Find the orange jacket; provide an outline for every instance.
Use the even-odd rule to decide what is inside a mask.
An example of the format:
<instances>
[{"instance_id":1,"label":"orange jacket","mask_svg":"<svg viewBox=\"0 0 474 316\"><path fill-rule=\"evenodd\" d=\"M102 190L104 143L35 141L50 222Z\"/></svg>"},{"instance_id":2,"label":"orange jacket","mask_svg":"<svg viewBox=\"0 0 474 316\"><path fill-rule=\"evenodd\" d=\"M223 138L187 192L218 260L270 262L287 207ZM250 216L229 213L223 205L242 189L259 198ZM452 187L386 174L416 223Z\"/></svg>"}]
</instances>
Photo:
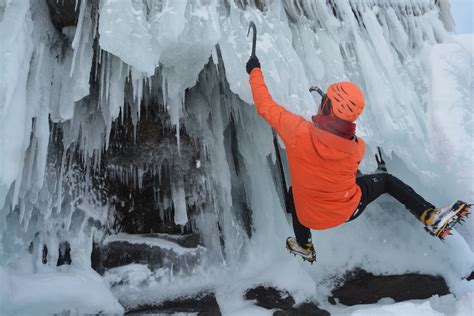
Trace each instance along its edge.
<instances>
[{"instance_id":1,"label":"orange jacket","mask_svg":"<svg viewBox=\"0 0 474 316\"><path fill-rule=\"evenodd\" d=\"M250 75L250 83L253 97L257 111L277 132L285 143L288 158L295 205L299 221L306 227L316 229L325 229L337 226L347 221L356 209L360 201L361 191L356 182L356 173L365 150L365 144L361 138L357 138L357 142L337 136L316 127L302 117L288 111L273 100L265 84L262 72L259 68L254 68Z\"/></svg>"}]
</instances>

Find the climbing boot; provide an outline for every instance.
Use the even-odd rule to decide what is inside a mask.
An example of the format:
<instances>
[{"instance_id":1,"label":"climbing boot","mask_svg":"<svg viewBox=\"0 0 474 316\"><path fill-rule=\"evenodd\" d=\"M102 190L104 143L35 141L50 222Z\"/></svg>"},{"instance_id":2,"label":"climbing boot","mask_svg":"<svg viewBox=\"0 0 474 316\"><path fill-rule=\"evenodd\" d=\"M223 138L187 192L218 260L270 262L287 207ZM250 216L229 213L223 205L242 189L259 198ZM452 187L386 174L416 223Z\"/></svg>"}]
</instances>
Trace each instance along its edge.
<instances>
[{"instance_id":1,"label":"climbing boot","mask_svg":"<svg viewBox=\"0 0 474 316\"><path fill-rule=\"evenodd\" d=\"M309 243L302 245L298 244L296 238L292 237L288 237L286 241L286 246L290 253L294 254L293 255L302 257L302 259L311 263L311 264L316 261L316 253L314 249L313 243L310 241Z\"/></svg>"},{"instance_id":2,"label":"climbing boot","mask_svg":"<svg viewBox=\"0 0 474 316\"><path fill-rule=\"evenodd\" d=\"M420 219L425 225L425 230L430 233L430 234L439 238L442 240L446 237L451 234L450 232L456 224L464 222L466 218L470 215L470 208L473 204L468 204L462 201L457 201L457 202L449 206L442 208L429 209L424 212L420 218Z\"/></svg>"}]
</instances>

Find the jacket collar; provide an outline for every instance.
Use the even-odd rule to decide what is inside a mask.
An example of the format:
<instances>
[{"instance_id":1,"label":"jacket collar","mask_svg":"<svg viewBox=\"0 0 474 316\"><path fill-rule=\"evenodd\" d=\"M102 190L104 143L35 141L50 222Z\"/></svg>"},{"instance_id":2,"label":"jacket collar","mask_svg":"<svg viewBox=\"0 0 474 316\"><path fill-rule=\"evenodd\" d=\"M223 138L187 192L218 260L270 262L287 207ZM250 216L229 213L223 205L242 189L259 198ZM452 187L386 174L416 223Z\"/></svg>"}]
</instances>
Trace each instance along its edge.
<instances>
[{"instance_id":1,"label":"jacket collar","mask_svg":"<svg viewBox=\"0 0 474 316\"><path fill-rule=\"evenodd\" d=\"M362 139L355 137L355 140L349 140L338 136L323 130L315 126L313 126L312 134L316 137L323 143L329 147L345 152L352 154L354 154L362 150L363 146L361 146L363 142Z\"/></svg>"}]
</instances>

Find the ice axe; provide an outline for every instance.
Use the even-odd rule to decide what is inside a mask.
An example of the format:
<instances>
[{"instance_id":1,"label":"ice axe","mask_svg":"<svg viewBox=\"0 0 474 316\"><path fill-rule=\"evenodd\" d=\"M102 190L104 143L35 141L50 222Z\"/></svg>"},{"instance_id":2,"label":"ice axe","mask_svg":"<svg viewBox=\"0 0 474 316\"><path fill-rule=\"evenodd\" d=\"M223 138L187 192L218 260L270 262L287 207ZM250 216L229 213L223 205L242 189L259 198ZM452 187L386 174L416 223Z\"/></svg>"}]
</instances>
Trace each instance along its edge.
<instances>
[{"instance_id":1,"label":"ice axe","mask_svg":"<svg viewBox=\"0 0 474 316\"><path fill-rule=\"evenodd\" d=\"M273 140L276 157L276 161L280 172L282 189L284 195L286 212L290 213L288 206L289 201L288 200L288 189L285 176L284 169L281 157L280 148L278 142L277 135L274 129L272 127ZM252 21L250 21L248 30L247 37L250 35L250 31L253 30L252 47L252 52L250 57L256 57L256 51L257 29L255 23Z\"/></svg>"},{"instance_id":2,"label":"ice axe","mask_svg":"<svg viewBox=\"0 0 474 316\"><path fill-rule=\"evenodd\" d=\"M252 20L249 25L248 31L247 34L247 38L250 34L250 30L252 29L253 31L252 48L251 58L256 56L256 47L257 31L255 23Z\"/></svg>"},{"instance_id":3,"label":"ice axe","mask_svg":"<svg viewBox=\"0 0 474 316\"><path fill-rule=\"evenodd\" d=\"M383 159L381 148L382 147L377 146L378 154L379 155L375 154L376 161L378 166L377 165L376 173L387 173L388 171L384 160Z\"/></svg>"},{"instance_id":4,"label":"ice axe","mask_svg":"<svg viewBox=\"0 0 474 316\"><path fill-rule=\"evenodd\" d=\"M311 86L309 89L309 91L310 93L315 91L319 94L320 94L321 97L324 97L325 95L325 94L320 87L316 86Z\"/></svg>"}]
</instances>

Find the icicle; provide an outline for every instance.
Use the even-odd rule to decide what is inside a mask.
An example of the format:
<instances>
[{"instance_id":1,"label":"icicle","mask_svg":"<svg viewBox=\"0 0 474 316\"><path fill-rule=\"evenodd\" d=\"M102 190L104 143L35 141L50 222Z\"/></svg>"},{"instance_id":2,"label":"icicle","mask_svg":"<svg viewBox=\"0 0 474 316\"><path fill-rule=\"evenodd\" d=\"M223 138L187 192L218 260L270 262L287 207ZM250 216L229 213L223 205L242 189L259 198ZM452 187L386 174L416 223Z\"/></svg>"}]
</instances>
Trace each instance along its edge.
<instances>
[{"instance_id":1,"label":"icicle","mask_svg":"<svg viewBox=\"0 0 474 316\"><path fill-rule=\"evenodd\" d=\"M80 11L79 15L76 29L74 38L71 45L74 51L74 52L71 65L70 76L71 78L73 75L76 58L80 40L81 38L82 28L84 21L84 15L87 5L88 0L82 0L81 2ZM77 0L76 1L76 7L77 5Z\"/></svg>"},{"instance_id":2,"label":"icicle","mask_svg":"<svg viewBox=\"0 0 474 316\"><path fill-rule=\"evenodd\" d=\"M184 187L183 189L182 184L180 185L173 185L172 188L172 196L174 208L174 220L175 224L180 225L185 225L188 221L185 196Z\"/></svg>"},{"instance_id":3,"label":"icicle","mask_svg":"<svg viewBox=\"0 0 474 316\"><path fill-rule=\"evenodd\" d=\"M44 53L45 47L44 43L40 43L40 45L36 53L37 57L37 64L36 71L35 82L38 82L43 64L44 57Z\"/></svg>"}]
</instances>

